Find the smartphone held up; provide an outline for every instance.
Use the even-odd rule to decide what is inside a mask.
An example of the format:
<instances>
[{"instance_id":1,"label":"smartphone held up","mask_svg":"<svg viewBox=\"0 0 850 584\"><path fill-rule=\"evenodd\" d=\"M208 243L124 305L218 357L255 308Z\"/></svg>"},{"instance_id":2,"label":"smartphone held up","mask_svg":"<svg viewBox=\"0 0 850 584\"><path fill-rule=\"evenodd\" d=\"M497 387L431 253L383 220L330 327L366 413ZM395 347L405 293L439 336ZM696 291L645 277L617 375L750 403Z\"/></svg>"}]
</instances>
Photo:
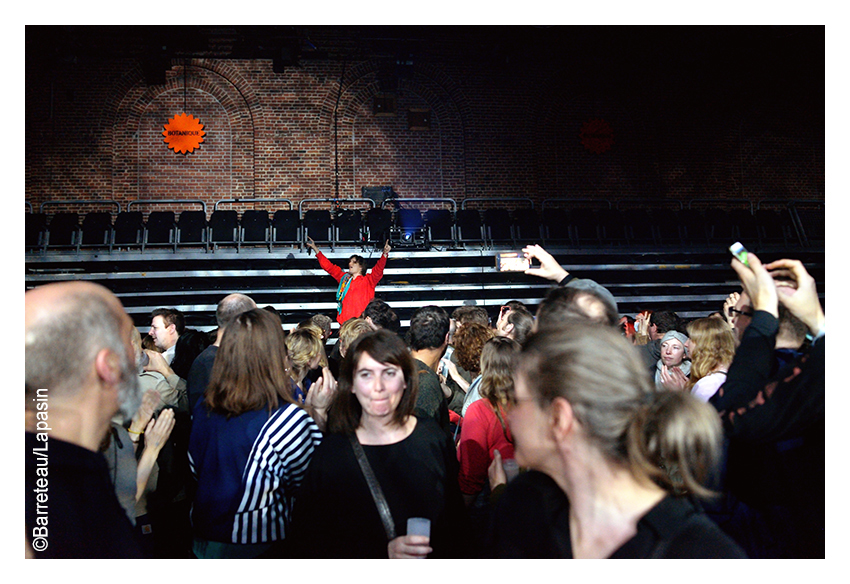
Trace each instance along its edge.
<instances>
[{"instance_id":1,"label":"smartphone held up","mask_svg":"<svg viewBox=\"0 0 850 584\"><path fill-rule=\"evenodd\" d=\"M729 249L733 256L737 258L742 263L748 267L750 267L748 261L748 251L740 242L736 242L730 246Z\"/></svg>"},{"instance_id":2,"label":"smartphone held up","mask_svg":"<svg viewBox=\"0 0 850 584\"><path fill-rule=\"evenodd\" d=\"M530 268L530 261L521 250L517 252L504 252L496 254L496 269L499 271L503 271L524 272Z\"/></svg>"}]
</instances>

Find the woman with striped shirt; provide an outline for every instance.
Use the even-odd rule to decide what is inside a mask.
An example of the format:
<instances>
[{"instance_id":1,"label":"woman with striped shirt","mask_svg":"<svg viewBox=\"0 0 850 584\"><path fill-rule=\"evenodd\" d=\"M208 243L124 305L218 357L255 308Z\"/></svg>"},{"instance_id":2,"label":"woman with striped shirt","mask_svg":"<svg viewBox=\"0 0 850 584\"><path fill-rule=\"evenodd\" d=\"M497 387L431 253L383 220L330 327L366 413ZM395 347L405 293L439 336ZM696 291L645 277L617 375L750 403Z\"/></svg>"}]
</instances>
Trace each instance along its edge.
<instances>
[{"instance_id":1,"label":"woman with striped shirt","mask_svg":"<svg viewBox=\"0 0 850 584\"><path fill-rule=\"evenodd\" d=\"M215 359L210 382L203 399L195 408L189 448L190 463L198 483L192 514L194 537L193 552L200 558L237 558L284 554L295 490L299 486L314 450L321 443L325 409L337 385L327 369L312 388L303 407L294 402L288 376L289 363L280 319L268 311L255 309L241 314L227 328Z\"/></svg>"}]
</instances>

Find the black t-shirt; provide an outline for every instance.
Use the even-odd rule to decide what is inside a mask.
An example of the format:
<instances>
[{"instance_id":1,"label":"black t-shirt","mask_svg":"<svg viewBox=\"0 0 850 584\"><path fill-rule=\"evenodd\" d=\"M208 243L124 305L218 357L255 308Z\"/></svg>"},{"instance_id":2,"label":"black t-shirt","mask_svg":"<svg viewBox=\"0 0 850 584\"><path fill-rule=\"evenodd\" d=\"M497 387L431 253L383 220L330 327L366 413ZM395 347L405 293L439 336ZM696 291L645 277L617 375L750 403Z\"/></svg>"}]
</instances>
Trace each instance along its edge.
<instances>
[{"instance_id":1,"label":"black t-shirt","mask_svg":"<svg viewBox=\"0 0 850 584\"><path fill-rule=\"evenodd\" d=\"M25 508L27 536L38 558L140 558L144 557L130 521L118 502L103 455L55 438L40 443L34 433L27 432L25 436L26 484Z\"/></svg>"},{"instance_id":2,"label":"black t-shirt","mask_svg":"<svg viewBox=\"0 0 850 584\"><path fill-rule=\"evenodd\" d=\"M189 403L189 412L193 411L198 400L202 398L209 383L214 362L218 347L214 345L210 345L202 352L198 356L191 365L187 380L187 391Z\"/></svg>"},{"instance_id":3,"label":"black t-shirt","mask_svg":"<svg viewBox=\"0 0 850 584\"><path fill-rule=\"evenodd\" d=\"M415 407L415 414L420 417L433 419L451 437L448 403L443 393L439 378L436 373L420 360L414 359L418 377L418 392Z\"/></svg>"},{"instance_id":4,"label":"black t-shirt","mask_svg":"<svg viewBox=\"0 0 850 584\"><path fill-rule=\"evenodd\" d=\"M386 558L388 540L377 508L348 438L345 434L329 434L315 451L294 504L291 544L297 557L334 558ZM458 465L453 444L431 419L417 418L417 424L411 435L396 444L376 446L364 445L363 449L384 494L393 517L397 536L406 535L407 518L424 517L431 519L431 546L434 550L430 558L462 556L467 538L464 506L457 481Z\"/></svg>"},{"instance_id":5,"label":"black t-shirt","mask_svg":"<svg viewBox=\"0 0 850 584\"><path fill-rule=\"evenodd\" d=\"M569 502L565 494L551 478L541 472L530 471L521 474L510 482L495 506L488 543L485 547L487 555L498 558L572 558L569 524ZM638 521L637 534L613 553L611 558L744 558L743 551L688 499L667 496Z\"/></svg>"}]
</instances>

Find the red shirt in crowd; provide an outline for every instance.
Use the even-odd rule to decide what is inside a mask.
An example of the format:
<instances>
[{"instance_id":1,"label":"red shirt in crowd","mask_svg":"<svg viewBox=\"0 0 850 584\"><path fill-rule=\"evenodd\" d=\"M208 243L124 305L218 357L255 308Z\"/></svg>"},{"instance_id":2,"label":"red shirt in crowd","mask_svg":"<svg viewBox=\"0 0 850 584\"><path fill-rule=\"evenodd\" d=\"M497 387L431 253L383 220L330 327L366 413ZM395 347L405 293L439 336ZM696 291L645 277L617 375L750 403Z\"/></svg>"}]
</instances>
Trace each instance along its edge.
<instances>
[{"instance_id":1,"label":"red shirt in crowd","mask_svg":"<svg viewBox=\"0 0 850 584\"><path fill-rule=\"evenodd\" d=\"M514 449L509 428L504 429L487 399L478 399L469 406L463 420L458 448L459 472L459 481L461 492L466 495L473 495L481 492L488 479L488 468L493 459L493 451L498 449L503 460L514 458ZM501 418L505 419L504 410Z\"/></svg>"},{"instance_id":2,"label":"red shirt in crowd","mask_svg":"<svg viewBox=\"0 0 850 584\"><path fill-rule=\"evenodd\" d=\"M352 281L342 302L342 309L338 314L337 319L338 323L342 324L349 319L359 317L370 301L374 298L376 286L383 276L383 271L388 257L383 254L370 272L363 276L356 276ZM322 252L317 252L317 258L321 267L338 282L347 272L327 259Z\"/></svg>"}]
</instances>

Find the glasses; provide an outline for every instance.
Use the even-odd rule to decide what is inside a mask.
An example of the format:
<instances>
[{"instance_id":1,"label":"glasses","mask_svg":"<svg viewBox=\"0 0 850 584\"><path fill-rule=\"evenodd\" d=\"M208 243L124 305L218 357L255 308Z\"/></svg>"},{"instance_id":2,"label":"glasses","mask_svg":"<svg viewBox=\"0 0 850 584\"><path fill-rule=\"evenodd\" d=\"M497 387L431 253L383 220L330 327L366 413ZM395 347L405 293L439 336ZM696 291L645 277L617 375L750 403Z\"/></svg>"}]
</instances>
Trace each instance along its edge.
<instances>
[{"instance_id":1,"label":"glasses","mask_svg":"<svg viewBox=\"0 0 850 584\"><path fill-rule=\"evenodd\" d=\"M750 311L742 311L732 307L730 307L729 310L730 314L737 314L743 316L752 317L754 312Z\"/></svg>"},{"instance_id":2,"label":"glasses","mask_svg":"<svg viewBox=\"0 0 850 584\"><path fill-rule=\"evenodd\" d=\"M536 399L530 396L528 397L518 397L513 394L507 396L506 409L510 410L516 408L521 402L532 401Z\"/></svg>"}]
</instances>

